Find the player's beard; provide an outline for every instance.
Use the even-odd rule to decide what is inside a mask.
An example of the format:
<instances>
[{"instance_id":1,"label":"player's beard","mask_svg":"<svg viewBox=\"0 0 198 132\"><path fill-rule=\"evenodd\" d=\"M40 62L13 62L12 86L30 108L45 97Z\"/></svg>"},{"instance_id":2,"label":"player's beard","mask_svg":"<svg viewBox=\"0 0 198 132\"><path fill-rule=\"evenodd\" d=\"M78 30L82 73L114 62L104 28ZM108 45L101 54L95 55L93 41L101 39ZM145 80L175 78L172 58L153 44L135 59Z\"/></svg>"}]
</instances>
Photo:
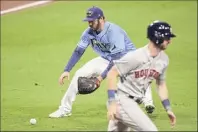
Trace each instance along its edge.
<instances>
[{"instance_id":1,"label":"player's beard","mask_svg":"<svg viewBox=\"0 0 198 132\"><path fill-rule=\"evenodd\" d=\"M92 30L97 31L98 31L100 27L100 23L98 19L96 20L97 22L98 23L94 22L90 25L89 26Z\"/></svg>"},{"instance_id":2,"label":"player's beard","mask_svg":"<svg viewBox=\"0 0 198 132\"><path fill-rule=\"evenodd\" d=\"M169 44L171 43L170 38L171 37L166 37L163 42L159 47L161 50L166 50Z\"/></svg>"},{"instance_id":3,"label":"player's beard","mask_svg":"<svg viewBox=\"0 0 198 132\"><path fill-rule=\"evenodd\" d=\"M165 41L159 46L160 50L166 50L168 46L170 43L170 41L163 40Z\"/></svg>"},{"instance_id":4,"label":"player's beard","mask_svg":"<svg viewBox=\"0 0 198 132\"><path fill-rule=\"evenodd\" d=\"M162 45L159 46L160 50L165 50L166 48L166 46L162 44Z\"/></svg>"},{"instance_id":5,"label":"player's beard","mask_svg":"<svg viewBox=\"0 0 198 132\"><path fill-rule=\"evenodd\" d=\"M160 50L166 50L168 45L168 42L167 44L163 43L159 46Z\"/></svg>"},{"instance_id":6,"label":"player's beard","mask_svg":"<svg viewBox=\"0 0 198 132\"><path fill-rule=\"evenodd\" d=\"M101 23L100 25L100 22L98 18L97 21L96 31L99 31L100 27Z\"/></svg>"}]
</instances>

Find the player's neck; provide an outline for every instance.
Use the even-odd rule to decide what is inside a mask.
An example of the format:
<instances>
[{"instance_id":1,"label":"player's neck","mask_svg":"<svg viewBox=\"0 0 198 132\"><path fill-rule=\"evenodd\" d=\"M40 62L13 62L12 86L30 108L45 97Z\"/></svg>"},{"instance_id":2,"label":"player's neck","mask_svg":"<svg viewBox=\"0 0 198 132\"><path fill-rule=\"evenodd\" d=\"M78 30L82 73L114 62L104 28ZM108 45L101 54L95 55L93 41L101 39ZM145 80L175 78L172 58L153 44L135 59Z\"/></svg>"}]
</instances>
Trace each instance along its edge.
<instances>
[{"instance_id":1,"label":"player's neck","mask_svg":"<svg viewBox=\"0 0 198 132\"><path fill-rule=\"evenodd\" d=\"M149 42L148 47L151 57L155 57L159 54L161 50L157 47L151 42Z\"/></svg>"},{"instance_id":2,"label":"player's neck","mask_svg":"<svg viewBox=\"0 0 198 132\"><path fill-rule=\"evenodd\" d=\"M102 32L100 31L104 30L105 23L105 19L101 24L99 30L98 28L97 32Z\"/></svg>"}]
</instances>

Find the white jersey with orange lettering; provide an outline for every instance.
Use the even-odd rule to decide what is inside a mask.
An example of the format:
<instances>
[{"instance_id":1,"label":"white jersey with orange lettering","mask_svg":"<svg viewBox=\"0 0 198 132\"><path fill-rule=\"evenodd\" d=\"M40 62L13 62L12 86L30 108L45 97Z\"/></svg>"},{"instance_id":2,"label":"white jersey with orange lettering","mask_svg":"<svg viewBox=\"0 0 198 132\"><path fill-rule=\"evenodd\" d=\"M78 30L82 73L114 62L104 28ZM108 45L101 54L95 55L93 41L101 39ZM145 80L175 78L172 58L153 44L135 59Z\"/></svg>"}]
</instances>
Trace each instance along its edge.
<instances>
[{"instance_id":1,"label":"white jersey with orange lettering","mask_svg":"<svg viewBox=\"0 0 198 132\"><path fill-rule=\"evenodd\" d=\"M129 52L119 60L115 60L114 63L121 78L117 85L117 93L118 105L119 107L117 113L119 113L117 117L118 120L110 120L109 123L108 127L108 131L114 131L118 130L125 131L129 131L132 129L135 131L158 131L156 127L152 122L148 116L144 114L144 113L140 108L138 104L142 102L145 97L145 92L148 87L151 84L152 80L156 79L159 81L164 81L165 79L165 72L169 62L168 56L166 55L164 51L162 51L155 57L154 58L149 54L148 45L145 46L134 51L133 52Z\"/></svg>"},{"instance_id":2,"label":"white jersey with orange lettering","mask_svg":"<svg viewBox=\"0 0 198 132\"><path fill-rule=\"evenodd\" d=\"M122 79L118 82L118 90L120 90L132 96L139 98L144 98L146 89L151 84L152 80L159 78L160 82L165 80L165 72L169 62L169 58L168 57L165 53L166 52L162 51L155 57L154 58L149 55L148 46L148 45L145 46L132 52L130 52L118 60L115 60L114 63L117 68L120 75Z\"/></svg>"}]
</instances>

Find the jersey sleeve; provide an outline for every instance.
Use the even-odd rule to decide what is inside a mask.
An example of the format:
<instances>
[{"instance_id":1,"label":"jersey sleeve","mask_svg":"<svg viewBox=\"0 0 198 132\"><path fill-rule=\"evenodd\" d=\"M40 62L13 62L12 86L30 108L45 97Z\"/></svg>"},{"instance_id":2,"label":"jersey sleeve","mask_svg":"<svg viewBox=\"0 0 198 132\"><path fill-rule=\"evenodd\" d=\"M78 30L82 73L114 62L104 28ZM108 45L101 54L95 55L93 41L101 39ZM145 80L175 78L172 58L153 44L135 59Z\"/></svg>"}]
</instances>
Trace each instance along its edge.
<instances>
[{"instance_id":1,"label":"jersey sleeve","mask_svg":"<svg viewBox=\"0 0 198 132\"><path fill-rule=\"evenodd\" d=\"M134 70L140 65L140 60L138 60L138 55L137 57L136 51L133 51L129 52L126 54L121 58L117 60L115 60L113 61L115 66L117 69L120 76L122 76L126 75L129 71Z\"/></svg>"},{"instance_id":2,"label":"jersey sleeve","mask_svg":"<svg viewBox=\"0 0 198 132\"><path fill-rule=\"evenodd\" d=\"M161 71L163 72L159 75L158 82L160 82L160 83L165 81L166 77L167 66Z\"/></svg>"},{"instance_id":3,"label":"jersey sleeve","mask_svg":"<svg viewBox=\"0 0 198 132\"><path fill-rule=\"evenodd\" d=\"M77 45L79 47L85 49L89 46L90 42L89 35L88 34L88 30L90 29L86 29L82 34L80 38L80 40Z\"/></svg>"},{"instance_id":4,"label":"jersey sleeve","mask_svg":"<svg viewBox=\"0 0 198 132\"><path fill-rule=\"evenodd\" d=\"M119 28L112 26L111 30L110 30L108 35L109 41L111 45L111 49L110 50L111 54L115 54L119 52L121 52L125 50L124 34L119 30Z\"/></svg>"},{"instance_id":5,"label":"jersey sleeve","mask_svg":"<svg viewBox=\"0 0 198 132\"><path fill-rule=\"evenodd\" d=\"M159 79L157 79L161 82L165 81L166 75L166 68L164 68L162 72L159 76Z\"/></svg>"},{"instance_id":6,"label":"jersey sleeve","mask_svg":"<svg viewBox=\"0 0 198 132\"><path fill-rule=\"evenodd\" d=\"M159 83L160 81L160 83L165 81L166 77L166 74L169 63L169 59L168 56L165 56L163 59L167 61L164 61L164 65L165 65L163 69L162 70L161 74L160 74L158 79L157 79Z\"/></svg>"}]
</instances>

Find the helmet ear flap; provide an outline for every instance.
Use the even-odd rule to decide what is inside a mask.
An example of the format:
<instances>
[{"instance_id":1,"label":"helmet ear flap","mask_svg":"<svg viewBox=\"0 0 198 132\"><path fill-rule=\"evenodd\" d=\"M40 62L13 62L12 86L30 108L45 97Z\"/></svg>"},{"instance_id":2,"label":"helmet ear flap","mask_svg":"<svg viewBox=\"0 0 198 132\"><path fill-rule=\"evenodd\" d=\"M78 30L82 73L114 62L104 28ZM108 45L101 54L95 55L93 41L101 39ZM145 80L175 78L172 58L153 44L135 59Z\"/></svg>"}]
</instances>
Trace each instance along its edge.
<instances>
[{"instance_id":1,"label":"helmet ear flap","mask_svg":"<svg viewBox=\"0 0 198 132\"><path fill-rule=\"evenodd\" d=\"M159 44L157 45L161 45L164 41L164 37L162 37L158 38L158 40Z\"/></svg>"},{"instance_id":2,"label":"helmet ear flap","mask_svg":"<svg viewBox=\"0 0 198 132\"><path fill-rule=\"evenodd\" d=\"M155 31L147 34L151 34L150 36L148 35L148 37L153 43L157 45L161 45L164 41L164 35L159 32Z\"/></svg>"},{"instance_id":3,"label":"helmet ear flap","mask_svg":"<svg viewBox=\"0 0 198 132\"><path fill-rule=\"evenodd\" d=\"M154 37L150 39L153 43L157 45L160 45L164 42L164 38L162 37Z\"/></svg>"},{"instance_id":4,"label":"helmet ear flap","mask_svg":"<svg viewBox=\"0 0 198 132\"><path fill-rule=\"evenodd\" d=\"M160 36L155 38L153 39L155 39L154 43L157 45L161 45L164 41L164 38Z\"/></svg>"}]
</instances>

